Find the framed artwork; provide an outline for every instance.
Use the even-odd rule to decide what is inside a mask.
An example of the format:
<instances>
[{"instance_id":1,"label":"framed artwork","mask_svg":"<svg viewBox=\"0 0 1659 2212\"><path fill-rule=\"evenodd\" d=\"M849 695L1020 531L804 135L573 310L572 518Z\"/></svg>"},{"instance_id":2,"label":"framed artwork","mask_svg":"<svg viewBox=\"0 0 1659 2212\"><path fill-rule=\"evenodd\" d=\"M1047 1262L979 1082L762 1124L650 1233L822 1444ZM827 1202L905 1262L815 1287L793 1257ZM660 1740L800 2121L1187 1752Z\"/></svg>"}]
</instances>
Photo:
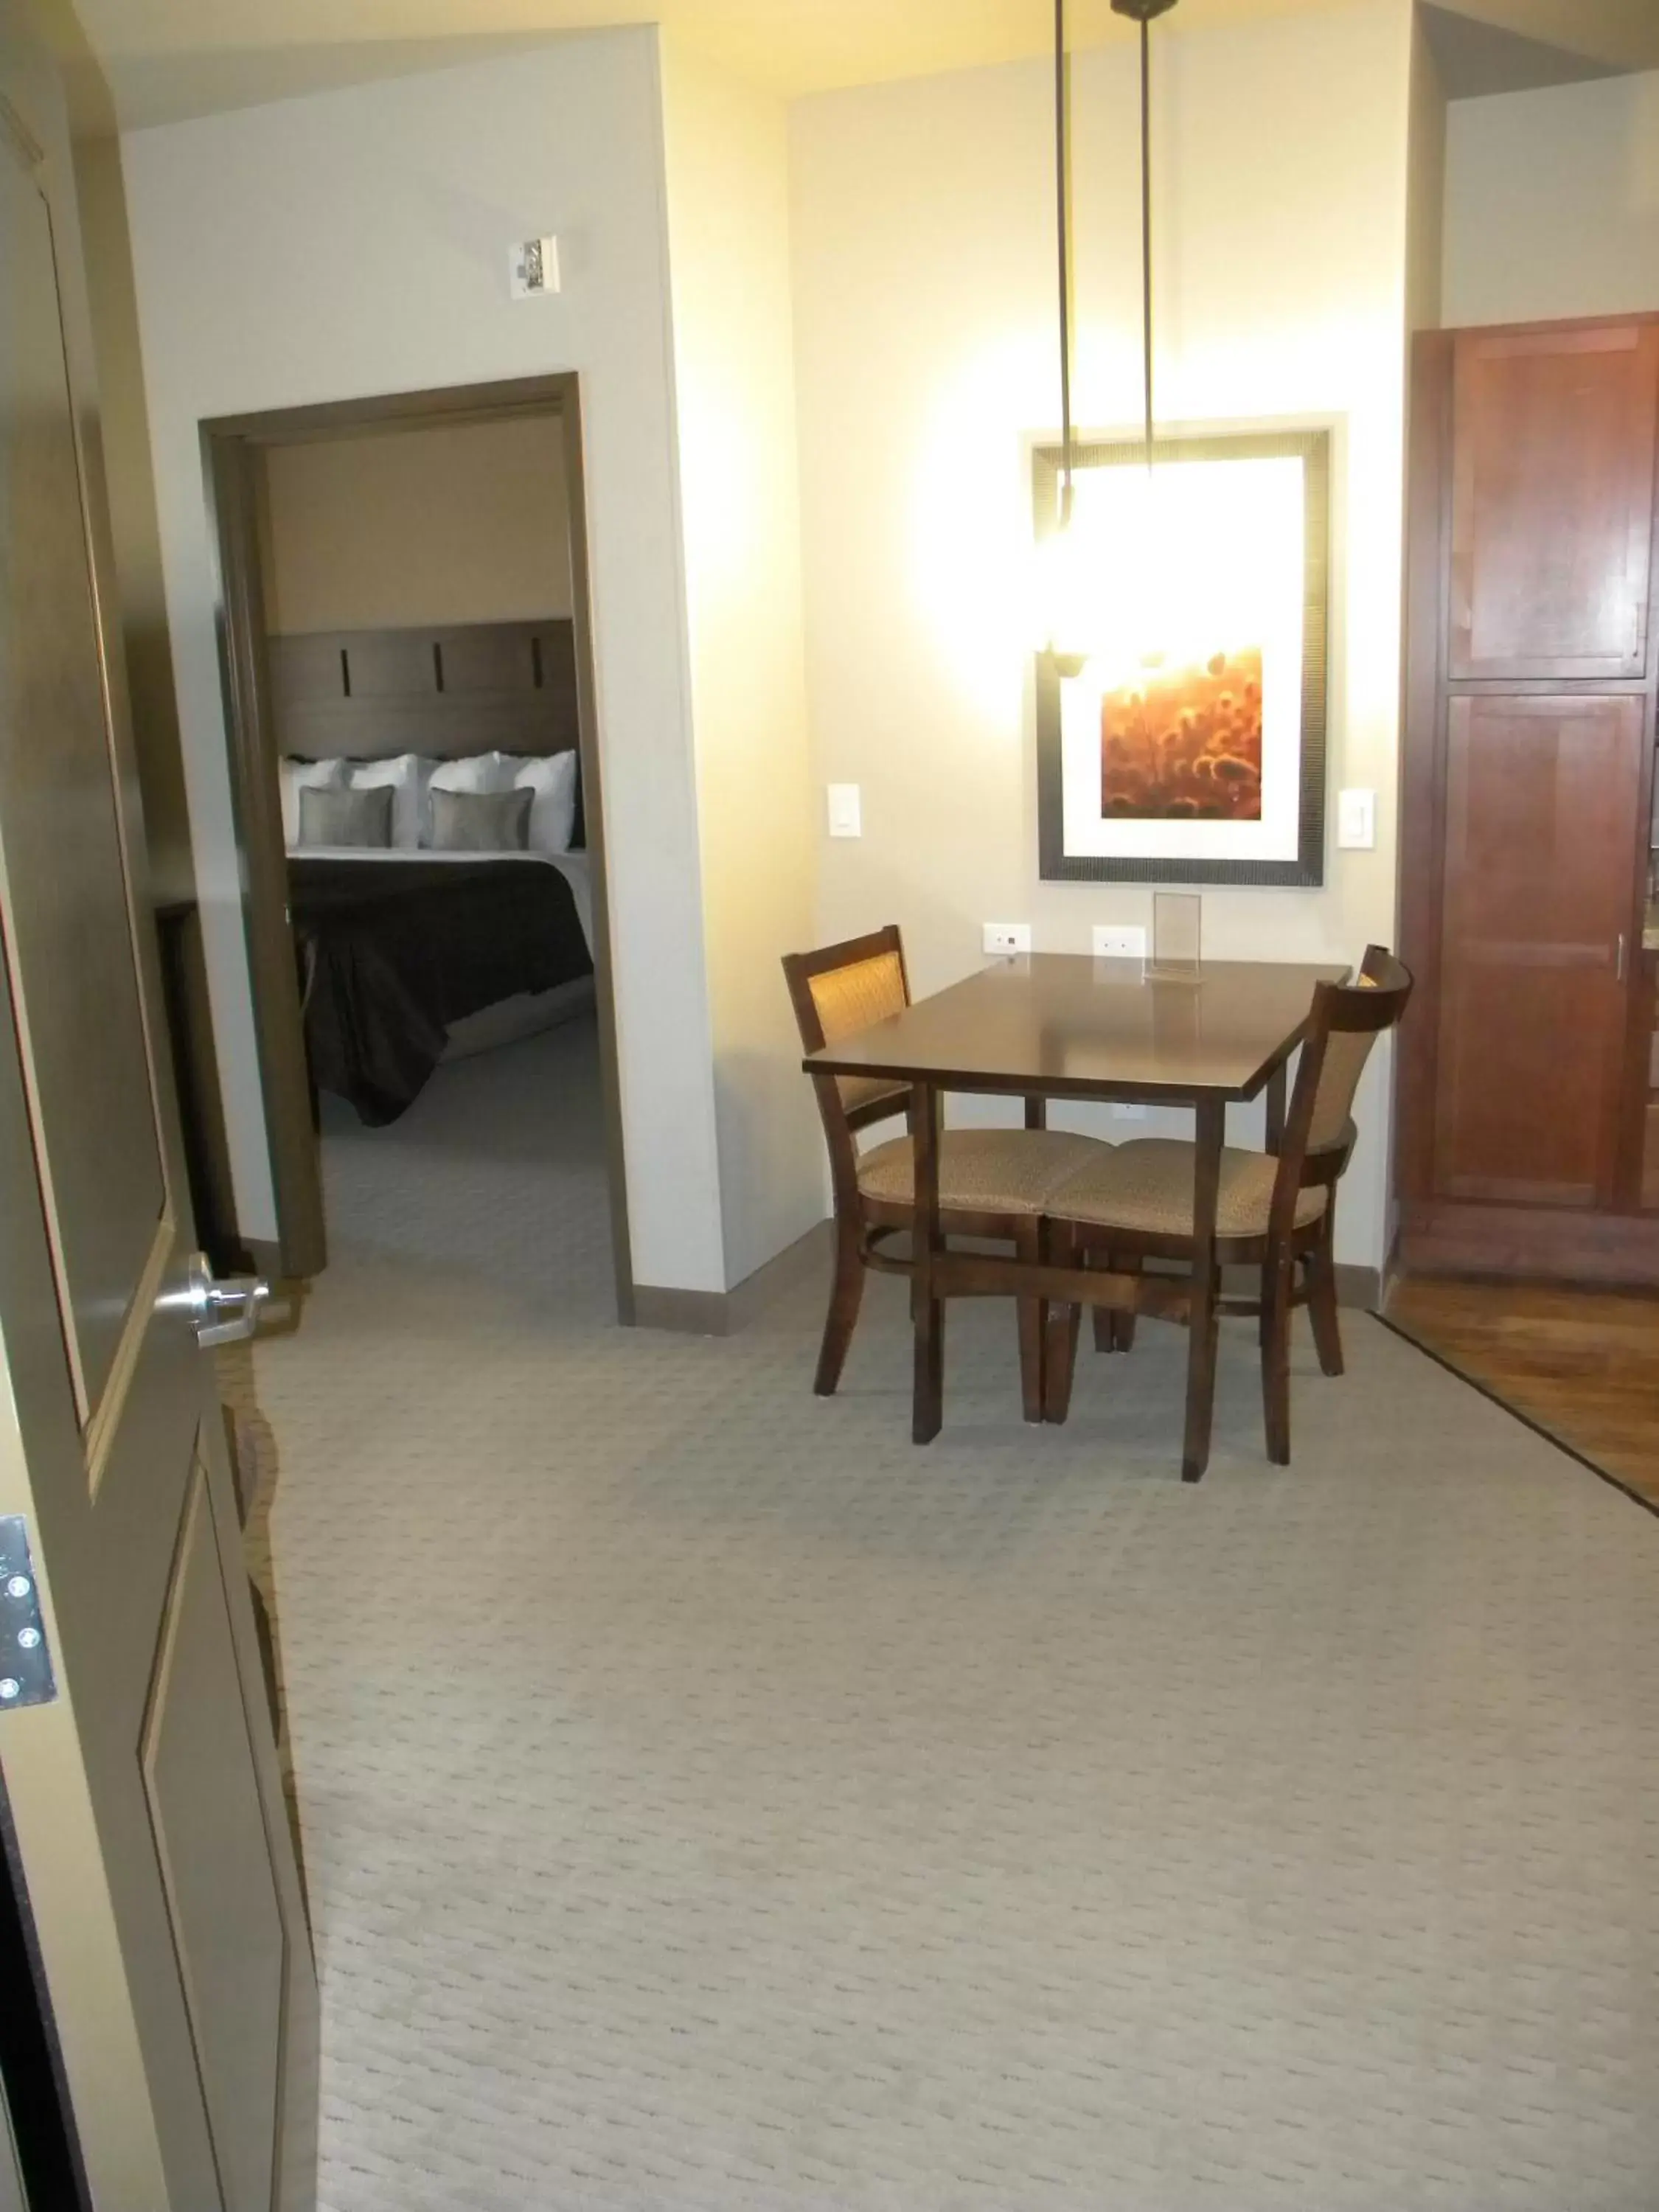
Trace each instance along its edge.
<instances>
[{"instance_id":1,"label":"framed artwork","mask_svg":"<svg viewBox=\"0 0 1659 2212\"><path fill-rule=\"evenodd\" d=\"M1075 448L1073 526L1064 543L1079 652L1063 663L1049 650L1036 656L1041 876L1045 879L1313 886L1324 881L1330 434L1311 430L1158 440L1150 472L1139 441ZM1054 541L1061 452L1043 447L1033 452L1033 500L1038 539Z\"/></svg>"}]
</instances>

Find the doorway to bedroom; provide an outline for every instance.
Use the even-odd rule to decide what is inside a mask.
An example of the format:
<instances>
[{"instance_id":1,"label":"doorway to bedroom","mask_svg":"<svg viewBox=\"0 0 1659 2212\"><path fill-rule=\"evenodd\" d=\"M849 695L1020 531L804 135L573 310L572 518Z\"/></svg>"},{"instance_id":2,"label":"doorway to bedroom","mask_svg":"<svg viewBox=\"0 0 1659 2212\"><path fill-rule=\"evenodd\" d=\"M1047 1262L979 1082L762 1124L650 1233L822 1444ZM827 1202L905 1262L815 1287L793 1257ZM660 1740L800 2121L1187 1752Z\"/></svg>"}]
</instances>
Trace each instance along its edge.
<instances>
[{"instance_id":1,"label":"doorway to bedroom","mask_svg":"<svg viewBox=\"0 0 1659 2212\"><path fill-rule=\"evenodd\" d=\"M523 1308L632 1318L606 921L601 783L593 725L579 403L574 377L295 410L204 426L224 574L230 746L264 1103L284 1276L308 1279L331 1260L465 1268Z\"/></svg>"}]
</instances>

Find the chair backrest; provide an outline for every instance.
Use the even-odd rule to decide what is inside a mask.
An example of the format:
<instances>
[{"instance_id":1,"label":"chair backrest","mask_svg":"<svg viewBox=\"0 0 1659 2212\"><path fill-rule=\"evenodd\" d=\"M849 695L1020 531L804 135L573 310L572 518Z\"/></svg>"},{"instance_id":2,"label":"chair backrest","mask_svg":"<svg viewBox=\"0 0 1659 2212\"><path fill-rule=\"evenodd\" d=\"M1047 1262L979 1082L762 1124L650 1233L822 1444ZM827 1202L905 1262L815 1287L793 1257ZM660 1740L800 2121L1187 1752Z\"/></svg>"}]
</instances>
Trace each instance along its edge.
<instances>
[{"instance_id":1,"label":"chair backrest","mask_svg":"<svg viewBox=\"0 0 1659 2212\"><path fill-rule=\"evenodd\" d=\"M901 933L896 924L881 930L811 952L785 956L782 964L804 1048L813 1052L902 1010L911 1003ZM854 1131L904 1110L911 1086L879 1078L823 1076L813 1079L839 1196L843 1179L851 1173L855 1184Z\"/></svg>"},{"instance_id":2,"label":"chair backrest","mask_svg":"<svg viewBox=\"0 0 1659 2212\"><path fill-rule=\"evenodd\" d=\"M1283 1139L1273 1207L1273 1234L1286 1234L1293 1219L1297 1192L1310 1184L1334 1184L1346 1168L1354 1139L1352 1107L1376 1038L1401 1021L1414 985L1411 972L1391 951L1374 945L1368 947L1358 974L1350 983L1316 986Z\"/></svg>"}]
</instances>

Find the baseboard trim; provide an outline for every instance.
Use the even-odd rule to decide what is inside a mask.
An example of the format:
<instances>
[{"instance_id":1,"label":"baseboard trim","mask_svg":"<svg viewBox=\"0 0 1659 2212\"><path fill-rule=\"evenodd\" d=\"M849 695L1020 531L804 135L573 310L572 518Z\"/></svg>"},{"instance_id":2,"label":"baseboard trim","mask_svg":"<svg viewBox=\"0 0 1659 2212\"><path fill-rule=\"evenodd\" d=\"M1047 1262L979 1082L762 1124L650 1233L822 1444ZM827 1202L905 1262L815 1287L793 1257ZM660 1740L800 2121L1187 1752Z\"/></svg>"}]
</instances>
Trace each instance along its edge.
<instances>
[{"instance_id":1,"label":"baseboard trim","mask_svg":"<svg viewBox=\"0 0 1659 2212\"><path fill-rule=\"evenodd\" d=\"M730 1291L722 1292L684 1290L641 1284L635 1285L634 1322L636 1326L707 1336L728 1336L747 1327L776 1298L810 1274L828 1269L833 1225L828 1218L817 1224Z\"/></svg>"},{"instance_id":2,"label":"baseboard trim","mask_svg":"<svg viewBox=\"0 0 1659 2212\"><path fill-rule=\"evenodd\" d=\"M634 1322L636 1326L707 1336L728 1336L746 1328L775 1299L811 1273L827 1277L831 1258L833 1222L823 1220L728 1292L700 1291L643 1285L635 1285ZM1346 1308L1376 1312L1382 1306L1382 1271L1375 1267L1339 1263L1336 1271L1339 1304ZM1228 1288L1237 1295L1251 1296L1255 1270L1228 1270Z\"/></svg>"},{"instance_id":3,"label":"baseboard trim","mask_svg":"<svg viewBox=\"0 0 1659 2212\"><path fill-rule=\"evenodd\" d=\"M1374 1311L1380 1309L1382 1287L1380 1269L1340 1262L1335 1268L1338 1303L1343 1308ZM1240 1266L1223 1269L1224 1293L1248 1299L1260 1295L1261 1268ZM1170 1262L1168 1272L1179 1275L1178 1263Z\"/></svg>"},{"instance_id":4,"label":"baseboard trim","mask_svg":"<svg viewBox=\"0 0 1659 2212\"><path fill-rule=\"evenodd\" d=\"M1383 1273L1377 1268L1347 1263L1338 1263L1335 1268L1338 1302L1340 1306L1374 1312L1380 1312L1383 1298Z\"/></svg>"},{"instance_id":5,"label":"baseboard trim","mask_svg":"<svg viewBox=\"0 0 1659 2212\"><path fill-rule=\"evenodd\" d=\"M634 1292L631 1326L708 1336L720 1336L729 1334L729 1293L685 1290L635 1283Z\"/></svg>"}]
</instances>

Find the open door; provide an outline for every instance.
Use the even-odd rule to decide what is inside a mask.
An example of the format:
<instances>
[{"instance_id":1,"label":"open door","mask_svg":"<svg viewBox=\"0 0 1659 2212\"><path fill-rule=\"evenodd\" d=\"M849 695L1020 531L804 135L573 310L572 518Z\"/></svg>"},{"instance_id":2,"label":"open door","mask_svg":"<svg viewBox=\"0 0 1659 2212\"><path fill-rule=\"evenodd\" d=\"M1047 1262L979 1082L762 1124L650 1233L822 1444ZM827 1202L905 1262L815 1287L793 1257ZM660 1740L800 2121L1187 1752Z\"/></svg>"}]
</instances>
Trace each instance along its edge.
<instances>
[{"instance_id":1,"label":"open door","mask_svg":"<svg viewBox=\"0 0 1659 2212\"><path fill-rule=\"evenodd\" d=\"M27 1896L40 2001L56 2041L61 2091L89 2203L106 2212L301 2212L314 2203L314 1980L211 1364L198 1340L214 1295L191 1271L191 1231L158 1024L160 1002L119 672L108 657L98 596L106 546L71 184L57 89L9 12L0 40L0 1759L10 1858Z\"/></svg>"}]
</instances>

